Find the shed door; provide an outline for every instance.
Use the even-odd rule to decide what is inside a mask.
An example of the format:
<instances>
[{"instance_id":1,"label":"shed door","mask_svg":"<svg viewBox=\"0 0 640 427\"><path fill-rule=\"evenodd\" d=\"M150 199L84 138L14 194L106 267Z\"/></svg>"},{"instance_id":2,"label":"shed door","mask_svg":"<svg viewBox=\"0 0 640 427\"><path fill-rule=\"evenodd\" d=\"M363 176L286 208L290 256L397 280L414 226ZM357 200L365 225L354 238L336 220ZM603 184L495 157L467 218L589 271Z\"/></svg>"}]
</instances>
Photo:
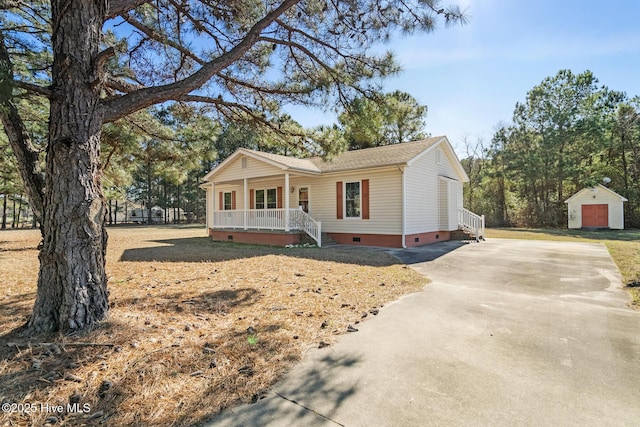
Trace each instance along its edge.
<instances>
[{"instance_id":1,"label":"shed door","mask_svg":"<svg viewBox=\"0 0 640 427\"><path fill-rule=\"evenodd\" d=\"M608 204L595 204L593 205L582 205L582 227L608 227Z\"/></svg>"}]
</instances>

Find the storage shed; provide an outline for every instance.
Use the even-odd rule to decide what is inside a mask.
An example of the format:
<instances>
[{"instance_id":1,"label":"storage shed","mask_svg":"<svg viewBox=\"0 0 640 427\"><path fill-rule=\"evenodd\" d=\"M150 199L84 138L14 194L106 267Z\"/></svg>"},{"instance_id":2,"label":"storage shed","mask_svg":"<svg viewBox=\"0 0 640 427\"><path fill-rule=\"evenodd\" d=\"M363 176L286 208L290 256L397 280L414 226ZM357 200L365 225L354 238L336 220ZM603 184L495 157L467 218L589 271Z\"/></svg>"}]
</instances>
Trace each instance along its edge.
<instances>
[{"instance_id":1,"label":"storage shed","mask_svg":"<svg viewBox=\"0 0 640 427\"><path fill-rule=\"evenodd\" d=\"M627 199L606 187L602 185L598 185L594 187L582 189L565 201L568 206L568 228L572 229L581 228L599 228L624 229L624 211L623 204Z\"/></svg>"}]
</instances>

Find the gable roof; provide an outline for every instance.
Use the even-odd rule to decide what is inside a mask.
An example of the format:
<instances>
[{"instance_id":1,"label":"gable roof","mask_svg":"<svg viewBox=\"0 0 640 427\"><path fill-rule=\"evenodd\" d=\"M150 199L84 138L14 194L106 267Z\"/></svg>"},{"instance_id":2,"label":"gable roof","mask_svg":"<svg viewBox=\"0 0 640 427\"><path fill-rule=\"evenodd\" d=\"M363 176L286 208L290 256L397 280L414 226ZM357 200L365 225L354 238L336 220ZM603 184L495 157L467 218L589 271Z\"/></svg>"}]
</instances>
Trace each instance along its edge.
<instances>
[{"instance_id":1,"label":"gable roof","mask_svg":"<svg viewBox=\"0 0 640 427\"><path fill-rule=\"evenodd\" d=\"M321 157L297 158L240 148L206 175L203 179L207 181L237 158L244 155L266 162L283 170L296 171L317 174L402 165L407 165L431 148L444 143L455 158L454 166L464 181L468 181L468 178L447 138L443 136L439 136L416 141L343 152L332 159L326 160Z\"/></svg>"},{"instance_id":2,"label":"gable roof","mask_svg":"<svg viewBox=\"0 0 640 427\"><path fill-rule=\"evenodd\" d=\"M580 195L588 191L592 191L594 189L601 189L619 198L623 202L625 202L629 200L619 194L608 188L600 184L597 184L599 185L593 187L587 188L585 188L577 192L573 195L567 199L566 199L564 203L568 203Z\"/></svg>"},{"instance_id":3,"label":"gable roof","mask_svg":"<svg viewBox=\"0 0 640 427\"><path fill-rule=\"evenodd\" d=\"M368 168L390 166L407 164L412 159L444 139L444 137L440 136L417 141L349 151L343 153L330 160L325 160L320 157L316 157L309 159L323 172L333 172Z\"/></svg>"}]
</instances>

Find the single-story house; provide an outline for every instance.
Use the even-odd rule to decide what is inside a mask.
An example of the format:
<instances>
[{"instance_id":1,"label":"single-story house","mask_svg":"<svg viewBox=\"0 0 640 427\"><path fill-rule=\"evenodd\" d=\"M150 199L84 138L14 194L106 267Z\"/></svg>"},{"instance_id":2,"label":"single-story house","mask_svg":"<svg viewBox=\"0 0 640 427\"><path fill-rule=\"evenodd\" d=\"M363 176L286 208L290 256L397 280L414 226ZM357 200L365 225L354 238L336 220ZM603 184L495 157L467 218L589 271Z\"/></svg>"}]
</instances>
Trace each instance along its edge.
<instances>
[{"instance_id":1,"label":"single-story house","mask_svg":"<svg viewBox=\"0 0 640 427\"><path fill-rule=\"evenodd\" d=\"M208 233L214 240L277 245L300 243L301 234L309 234L320 246L325 236L340 244L392 247L410 247L450 239L450 233L462 227L475 232L475 238L482 238L484 233L484 218L463 209L463 183L469 180L449 141L443 136L418 141L345 152L329 160L318 157L296 158L240 148L206 175L201 186L206 192L207 222Z\"/></svg>"},{"instance_id":2,"label":"single-story house","mask_svg":"<svg viewBox=\"0 0 640 427\"><path fill-rule=\"evenodd\" d=\"M600 184L590 188L585 188L579 191L565 201L568 206L568 228L572 229L581 228L599 228L624 229L624 209L623 204L627 199L608 188Z\"/></svg>"}]
</instances>

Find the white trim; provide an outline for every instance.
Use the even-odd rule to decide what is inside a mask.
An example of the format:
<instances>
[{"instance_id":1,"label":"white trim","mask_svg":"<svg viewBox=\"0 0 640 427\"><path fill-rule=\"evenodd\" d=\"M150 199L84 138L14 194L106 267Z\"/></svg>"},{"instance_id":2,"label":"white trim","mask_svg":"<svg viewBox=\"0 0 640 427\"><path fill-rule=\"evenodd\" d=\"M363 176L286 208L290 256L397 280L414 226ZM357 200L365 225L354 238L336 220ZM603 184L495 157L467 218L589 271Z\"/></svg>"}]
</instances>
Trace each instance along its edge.
<instances>
[{"instance_id":1,"label":"white trim","mask_svg":"<svg viewBox=\"0 0 640 427\"><path fill-rule=\"evenodd\" d=\"M448 141L447 139L444 135L442 138L421 152L406 162L407 166L409 166L428 153L444 141Z\"/></svg>"},{"instance_id":2,"label":"white trim","mask_svg":"<svg viewBox=\"0 0 640 427\"><path fill-rule=\"evenodd\" d=\"M435 149L444 143L450 155L452 155L455 161L451 162L454 168L458 174L461 182L469 182L469 178L451 144L446 136L443 136L441 139L414 157L406 162L407 166L411 166L415 162L423 156Z\"/></svg>"},{"instance_id":3,"label":"white trim","mask_svg":"<svg viewBox=\"0 0 640 427\"><path fill-rule=\"evenodd\" d=\"M591 190L596 188L601 189L603 189L615 196L620 198L621 202L625 202L629 200L619 194L608 188L600 184L596 186L588 188L584 188L573 195L564 201L564 203L568 203L583 193L587 191L591 191Z\"/></svg>"},{"instance_id":4,"label":"white trim","mask_svg":"<svg viewBox=\"0 0 640 427\"><path fill-rule=\"evenodd\" d=\"M215 226L215 222L214 220L215 216L214 214L216 210L216 198L215 183L211 183L212 200L211 209L212 207L211 217L211 221L210 228L214 228Z\"/></svg>"},{"instance_id":5,"label":"white trim","mask_svg":"<svg viewBox=\"0 0 640 427\"><path fill-rule=\"evenodd\" d=\"M271 209L277 209L278 202L277 191L278 186L274 187L251 187L254 191L254 205L253 210ZM275 200L276 207L272 208L268 207L268 190L274 190L276 199ZM260 208L257 207L257 191L264 191L264 207Z\"/></svg>"},{"instance_id":6,"label":"white trim","mask_svg":"<svg viewBox=\"0 0 640 427\"><path fill-rule=\"evenodd\" d=\"M309 169L289 166L289 165L282 163L260 155L261 153L243 148L240 148L219 164L203 177L203 181L208 181L222 170L229 164L236 160L240 156L247 156L279 168L283 170L292 170L310 173L316 175L320 173L318 170Z\"/></svg>"},{"instance_id":7,"label":"white trim","mask_svg":"<svg viewBox=\"0 0 640 427\"><path fill-rule=\"evenodd\" d=\"M307 189L307 193L308 201L307 199L308 207L308 214L311 214L311 207L312 203L311 192L311 185L305 184L297 184L299 185L295 188L297 195L298 208L299 206L300 208L300 189L305 188Z\"/></svg>"},{"instance_id":8,"label":"white trim","mask_svg":"<svg viewBox=\"0 0 640 427\"><path fill-rule=\"evenodd\" d=\"M276 162L257 156L251 152L243 148L240 148L232 154L219 164L215 167L206 175L203 178L204 181L208 181L212 177L223 169L229 164L236 160L236 158L243 156L247 156L259 160L263 161L272 165L272 166L279 167L282 169L286 169L286 166L281 163Z\"/></svg>"},{"instance_id":9,"label":"white trim","mask_svg":"<svg viewBox=\"0 0 640 427\"><path fill-rule=\"evenodd\" d=\"M401 207L402 211L401 216L401 229L402 247L407 249L406 240L406 225L407 205L406 207L407 202L407 198L405 193L406 191L406 179L405 168L400 168L401 176L401 192L402 202Z\"/></svg>"},{"instance_id":10,"label":"white trim","mask_svg":"<svg viewBox=\"0 0 640 427\"><path fill-rule=\"evenodd\" d=\"M248 221L247 214L247 209L249 202L248 180L245 176L245 178L243 178L243 204L244 208L243 221L244 230L247 230L247 225Z\"/></svg>"},{"instance_id":11,"label":"white trim","mask_svg":"<svg viewBox=\"0 0 640 427\"><path fill-rule=\"evenodd\" d=\"M289 188L290 186L289 173L285 171L284 184L284 189L283 187L284 195L284 201L283 205L285 209L285 231L288 232L289 230L289 195L290 193ZM276 191L276 207L277 205L277 189Z\"/></svg>"}]
</instances>

